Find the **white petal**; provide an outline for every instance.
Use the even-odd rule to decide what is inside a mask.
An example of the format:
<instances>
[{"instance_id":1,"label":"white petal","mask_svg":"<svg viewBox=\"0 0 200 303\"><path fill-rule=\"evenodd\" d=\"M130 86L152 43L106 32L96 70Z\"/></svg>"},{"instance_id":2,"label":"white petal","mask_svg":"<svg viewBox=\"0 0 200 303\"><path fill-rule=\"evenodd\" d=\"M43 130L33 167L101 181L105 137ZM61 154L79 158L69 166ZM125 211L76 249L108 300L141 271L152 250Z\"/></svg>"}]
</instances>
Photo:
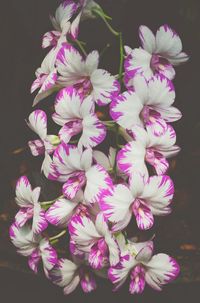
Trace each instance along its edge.
<instances>
[{"instance_id":1,"label":"white petal","mask_svg":"<svg viewBox=\"0 0 200 303\"><path fill-rule=\"evenodd\" d=\"M10 237L12 242L18 249L18 253L19 253L24 256L30 256L34 250L38 247L39 238L34 236L32 231L28 225L26 225L21 228L19 228L16 224L12 224L10 228Z\"/></svg>"},{"instance_id":2,"label":"white petal","mask_svg":"<svg viewBox=\"0 0 200 303\"><path fill-rule=\"evenodd\" d=\"M68 226L70 235L71 236L73 241L77 244L79 250L89 252L90 250L90 245L92 244L100 238L102 236L98 233L94 224L90 218L86 216L82 216L77 214L78 215L73 216Z\"/></svg>"},{"instance_id":3,"label":"white petal","mask_svg":"<svg viewBox=\"0 0 200 303\"><path fill-rule=\"evenodd\" d=\"M143 108L143 105L141 101L138 97L135 92L128 91L126 92L125 92L121 95L115 98L113 102L111 103L110 114L113 119L121 126L127 129L131 129L134 125L143 125L141 120L140 118L140 114Z\"/></svg>"},{"instance_id":4,"label":"white petal","mask_svg":"<svg viewBox=\"0 0 200 303\"><path fill-rule=\"evenodd\" d=\"M41 139L45 139L47 135L47 117L45 112L41 110L36 110L30 114L29 119L28 126L37 134L38 134Z\"/></svg>"},{"instance_id":5,"label":"white petal","mask_svg":"<svg viewBox=\"0 0 200 303\"><path fill-rule=\"evenodd\" d=\"M16 185L16 203L21 207L33 206L32 194L32 190L31 185L27 177L25 176L23 176L19 178Z\"/></svg>"},{"instance_id":6,"label":"white petal","mask_svg":"<svg viewBox=\"0 0 200 303\"><path fill-rule=\"evenodd\" d=\"M158 30L156 34L156 53L162 54L165 57L172 57L172 58L177 55L182 51L182 43L180 37L176 34L174 30L169 27L168 25L162 25Z\"/></svg>"},{"instance_id":7,"label":"white petal","mask_svg":"<svg viewBox=\"0 0 200 303\"><path fill-rule=\"evenodd\" d=\"M87 71L89 75L98 68L99 60L99 55L98 51L91 51L93 52L89 53L86 59L85 66L86 64L86 71Z\"/></svg>"},{"instance_id":8,"label":"white petal","mask_svg":"<svg viewBox=\"0 0 200 303\"><path fill-rule=\"evenodd\" d=\"M112 185L112 181L109 175L103 167L99 165L93 165L86 173L86 177L87 181L84 194L86 201L90 202L88 203L93 203L97 202L100 195L103 190L108 188Z\"/></svg>"},{"instance_id":9,"label":"white petal","mask_svg":"<svg viewBox=\"0 0 200 303\"><path fill-rule=\"evenodd\" d=\"M130 191L125 185L119 184L103 192L103 194L101 197L100 201L99 201L101 209L106 217L107 218L113 223L117 223L124 220L130 211L129 208L131 204L134 200L134 198Z\"/></svg>"},{"instance_id":10,"label":"white petal","mask_svg":"<svg viewBox=\"0 0 200 303\"><path fill-rule=\"evenodd\" d=\"M151 54L155 51L156 44L155 43L155 37L151 30L146 26L143 25L139 27L139 34L140 38L143 48Z\"/></svg>"},{"instance_id":11,"label":"white petal","mask_svg":"<svg viewBox=\"0 0 200 303\"><path fill-rule=\"evenodd\" d=\"M150 177L144 188L144 190L140 197L146 201L151 210L154 215L163 215L167 214L171 211L170 210L169 206L172 201L174 193L174 185L170 177L166 176L154 176Z\"/></svg>"},{"instance_id":12,"label":"white petal","mask_svg":"<svg viewBox=\"0 0 200 303\"><path fill-rule=\"evenodd\" d=\"M66 226L74 212L74 209L77 207L78 203L71 201L68 200L64 198L60 198L62 199L59 199L50 207L46 213L46 219L52 224L60 227L62 226Z\"/></svg>"},{"instance_id":13,"label":"white petal","mask_svg":"<svg viewBox=\"0 0 200 303\"><path fill-rule=\"evenodd\" d=\"M150 286L156 290L161 290L162 286L175 279L178 275L180 270L178 265L174 259L165 254L158 254L154 256L153 256L151 260L146 264L147 268L145 278L146 281L149 285Z\"/></svg>"},{"instance_id":14,"label":"white petal","mask_svg":"<svg viewBox=\"0 0 200 303\"><path fill-rule=\"evenodd\" d=\"M76 264L71 261L67 259L60 259L57 264L53 269L50 274L52 281L57 285L61 287L65 287L69 285L73 280L76 275L76 270L77 272L78 267Z\"/></svg>"}]
</instances>

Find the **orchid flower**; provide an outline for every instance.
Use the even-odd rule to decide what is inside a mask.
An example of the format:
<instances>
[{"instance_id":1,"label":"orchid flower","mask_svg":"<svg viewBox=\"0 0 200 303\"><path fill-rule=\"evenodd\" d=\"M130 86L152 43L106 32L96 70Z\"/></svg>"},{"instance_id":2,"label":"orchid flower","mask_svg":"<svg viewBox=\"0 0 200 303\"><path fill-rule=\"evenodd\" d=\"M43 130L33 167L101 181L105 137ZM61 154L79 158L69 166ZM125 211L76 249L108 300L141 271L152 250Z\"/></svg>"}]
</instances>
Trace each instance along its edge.
<instances>
[{"instance_id":1,"label":"orchid flower","mask_svg":"<svg viewBox=\"0 0 200 303\"><path fill-rule=\"evenodd\" d=\"M171 81L167 79L160 75L156 75L147 82L140 74L134 78L132 80L134 91L127 91L120 95L112 101L110 109L110 113L113 119L121 126L127 129L131 129L136 125L143 127L150 128L153 133L157 136L163 135L166 131L168 126L167 123L176 121L181 118L181 114L179 110L172 106L171 106L175 98L175 94L174 87Z\"/></svg>"},{"instance_id":2,"label":"orchid flower","mask_svg":"<svg viewBox=\"0 0 200 303\"><path fill-rule=\"evenodd\" d=\"M182 51L182 43L180 38L176 32L171 28L167 25L162 25L158 30L155 37L149 28L145 26L140 26L139 31L139 36L142 44L142 48L138 48L132 49L128 47L124 47L127 54L127 57L125 61L125 81L128 87L129 85L129 80L133 78L137 73L142 74L148 81L154 74L160 74L166 77L171 80L175 77L175 71L173 67L185 62L188 60L188 55Z\"/></svg>"},{"instance_id":3,"label":"orchid flower","mask_svg":"<svg viewBox=\"0 0 200 303\"><path fill-rule=\"evenodd\" d=\"M53 160L49 166L49 175L46 168L46 173L49 179L58 181L64 183L63 188L63 193L67 199L73 199L78 191L84 186L84 194L85 200L90 203L94 203L97 201L101 191L109 186L112 182L112 181L105 169L99 165L92 165L92 149L87 149L84 151L80 151L76 146L72 145L68 145L61 143L55 151L53 156Z\"/></svg>"},{"instance_id":4,"label":"orchid flower","mask_svg":"<svg viewBox=\"0 0 200 303\"><path fill-rule=\"evenodd\" d=\"M91 95L94 102L101 106L106 105L111 102L111 98L116 95L119 91L119 84L115 77L110 75L110 73L102 69L98 69L99 61L99 53L96 51L92 51L84 60L78 51L72 46L68 44L64 43L58 54L56 63L57 69L60 75L58 78L58 83L63 87L73 86L81 93L85 96Z\"/></svg>"},{"instance_id":5,"label":"orchid flower","mask_svg":"<svg viewBox=\"0 0 200 303\"><path fill-rule=\"evenodd\" d=\"M121 184L115 185L103 192L101 197L99 200L100 208L107 219L114 224L112 230L115 231L123 230L129 223L134 214L139 229L144 230L150 229L153 225L154 221L154 215L160 216L169 214L171 212L170 205L171 204L174 192L174 186L172 180L167 176L152 176L147 180L138 174L129 179L129 185Z\"/></svg>"},{"instance_id":6,"label":"orchid flower","mask_svg":"<svg viewBox=\"0 0 200 303\"><path fill-rule=\"evenodd\" d=\"M84 266L79 262L73 262L67 259L59 259L57 264L56 265L50 273L50 277L53 283L63 288L64 294L67 295L74 291L75 289L78 285L80 283L82 288L85 293L90 293L90 292L95 290L97 286L95 280L94 275L91 270L90 271L88 267Z\"/></svg>"},{"instance_id":7,"label":"orchid flower","mask_svg":"<svg viewBox=\"0 0 200 303\"><path fill-rule=\"evenodd\" d=\"M59 6L56 11L55 16L51 16L51 21L54 28L54 30L52 31L47 32L43 37L42 46L44 48L51 46L55 47L63 42L66 42L66 35L71 33L71 37L75 39L76 35L74 31L74 20L71 24L70 20L76 12L78 7L76 3L70 0L64 0Z\"/></svg>"},{"instance_id":8,"label":"orchid flower","mask_svg":"<svg viewBox=\"0 0 200 303\"><path fill-rule=\"evenodd\" d=\"M47 54L42 63L40 68L37 69L35 75L36 75L36 79L33 83L31 87L31 93L32 93L39 88L39 90L34 100L33 105L33 106L37 105L39 101L40 101L44 98L52 94L58 88L57 83L57 77L58 79L57 71L55 65L56 57L58 52L58 48L55 47Z\"/></svg>"},{"instance_id":9,"label":"orchid flower","mask_svg":"<svg viewBox=\"0 0 200 303\"><path fill-rule=\"evenodd\" d=\"M95 269L100 269L104 267L108 262L112 265L116 265L119 261L119 249L116 241L113 236L109 230L107 223L102 213L98 213L94 224L90 217L86 216L75 215L71 220L69 224L69 232L72 239L75 243L78 249L89 254L88 257L88 261L91 267Z\"/></svg>"},{"instance_id":10,"label":"orchid flower","mask_svg":"<svg viewBox=\"0 0 200 303\"><path fill-rule=\"evenodd\" d=\"M47 239L43 238L39 235L34 235L33 232L27 224L21 228L14 223L10 228L10 238L13 243L18 249L18 253L24 256L28 256L28 263L30 268L36 273L38 272L38 266L41 259L43 263L44 272L48 278L49 271L54 267L57 262L57 255L55 249L52 248Z\"/></svg>"},{"instance_id":11,"label":"orchid flower","mask_svg":"<svg viewBox=\"0 0 200 303\"><path fill-rule=\"evenodd\" d=\"M39 140L29 141L28 144L30 149L33 156L36 156L44 154L46 152L49 154L53 153L57 146L60 142L59 137L54 135L47 135L47 117L45 112L41 110L36 110L30 114L27 124L40 138Z\"/></svg>"},{"instance_id":12,"label":"orchid flower","mask_svg":"<svg viewBox=\"0 0 200 303\"><path fill-rule=\"evenodd\" d=\"M15 220L16 224L19 228L24 226L28 220L33 219L32 224L32 230L34 234L39 234L47 228L48 224L45 218L45 212L41 207L39 202L38 201L40 194L41 188L37 187L33 191L31 185L27 177L26 176L22 176L17 182L16 189L16 202L20 209L17 214L16 213Z\"/></svg>"},{"instance_id":13,"label":"orchid flower","mask_svg":"<svg viewBox=\"0 0 200 303\"><path fill-rule=\"evenodd\" d=\"M144 176L148 176L148 171L146 166L146 162L152 165L159 176L165 174L169 167L169 164L166 158L169 158L177 155L180 149L176 144L175 146L176 138L176 134L174 130L171 125L168 125L167 130L164 135L160 136L159 137L152 133L150 129L145 130L140 127L133 127L132 133L134 140L126 144L119 152L117 156L117 161L119 169L125 173L130 176L135 173L139 173Z\"/></svg>"},{"instance_id":14,"label":"orchid flower","mask_svg":"<svg viewBox=\"0 0 200 303\"><path fill-rule=\"evenodd\" d=\"M77 90L72 87L70 87L60 91L56 99L55 106L55 112L52 117L55 122L59 125L63 126L59 133L61 141L68 144L72 137L80 133L82 133L78 143L79 148L85 147L86 148L90 147L94 147L99 144L105 139L106 133L106 128L104 124L98 119L95 113L94 103L91 96L85 98L77 92Z\"/></svg>"},{"instance_id":15,"label":"orchid flower","mask_svg":"<svg viewBox=\"0 0 200 303\"><path fill-rule=\"evenodd\" d=\"M109 278L115 286L114 291L118 290L123 284L130 275L130 283L129 290L131 294L139 294L143 292L145 287L146 283L152 288L158 291L162 290L162 287L166 284L174 280L178 275L180 270L179 266L175 260L171 257L166 254L160 253L156 255L153 255L153 242L151 241L140 243L134 243L129 241L128 247L128 251L121 256L121 259L119 264L110 268L108 272Z\"/></svg>"}]
</instances>

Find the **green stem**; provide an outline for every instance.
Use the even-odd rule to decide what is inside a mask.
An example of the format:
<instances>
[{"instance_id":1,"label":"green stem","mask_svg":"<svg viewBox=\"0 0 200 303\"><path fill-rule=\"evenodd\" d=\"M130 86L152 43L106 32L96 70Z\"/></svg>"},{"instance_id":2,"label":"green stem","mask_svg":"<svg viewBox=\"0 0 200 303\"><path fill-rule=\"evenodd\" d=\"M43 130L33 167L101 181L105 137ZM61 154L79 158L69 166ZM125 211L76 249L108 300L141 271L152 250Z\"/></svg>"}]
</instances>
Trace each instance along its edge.
<instances>
[{"instance_id":1,"label":"green stem","mask_svg":"<svg viewBox=\"0 0 200 303\"><path fill-rule=\"evenodd\" d=\"M56 240L60 238L65 235L67 231L65 230L64 230L57 235L53 237L49 238L50 243L51 242Z\"/></svg>"},{"instance_id":2,"label":"green stem","mask_svg":"<svg viewBox=\"0 0 200 303\"><path fill-rule=\"evenodd\" d=\"M119 127L116 123L115 127L116 139L116 148L118 152L119 149ZM115 163L113 169L115 177L116 179L117 175L117 154L116 152Z\"/></svg>"},{"instance_id":3,"label":"green stem","mask_svg":"<svg viewBox=\"0 0 200 303\"><path fill-rule=\"evenodd\" d=\"M83 48L83 44L78 40L75 40L75 42L85 56L87 56L87 53L84 47Z\"/></svg>"},{"instance_id":4,"label":"green stem","mask_svg":"<svg viewBox=\"0 0 200 303\"><path fill-rule=\"evenodd\" d=\"M118 77L121 82L123 75L123 66L124 56L123 41L122 35L121 31L119 35L120 45L120 62L119 71L119 75Z\"/></svg>"},{"instance_id":5,"label":"green stem","mask_svg":"<svg viewBox=\"0 0 200 303\"><path fill-rule=\"evenodd\" d=\"M111 25L110 25L106 19L105 14L101 13L103 12L96 9L94 9L93 12L102 19L110 31L110 32L116 36L119 36L120 33L114 30Z\"/></svg>"},{"instance_id":6,"label":"green stem","mask_svg":"<svg viewBox=\"0 0 200 303\"><path fill-rule=\"evenodd\" d=\"M53 200L49 201L41 202L40 204L42 207L45 206L43 207L51 205L57 200L64 197L63 195L61 196L60 196Z\"/></svg>"}]
</instances>

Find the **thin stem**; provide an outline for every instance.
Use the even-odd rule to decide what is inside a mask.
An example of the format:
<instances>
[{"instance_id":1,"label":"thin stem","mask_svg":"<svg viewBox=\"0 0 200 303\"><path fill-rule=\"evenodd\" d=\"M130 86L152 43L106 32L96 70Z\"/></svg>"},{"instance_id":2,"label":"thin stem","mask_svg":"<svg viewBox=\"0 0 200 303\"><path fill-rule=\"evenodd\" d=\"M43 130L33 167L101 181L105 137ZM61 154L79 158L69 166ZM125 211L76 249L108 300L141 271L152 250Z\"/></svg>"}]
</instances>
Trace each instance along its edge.
<instances>
[{"instance_id":1,"label":"thin stem","mask_svg":"<svg viewBox=\"0 0 200 303\"><path fill-rule=\"evenodd\" d=\"M120 45L120 62L119 71L119 75L118 77L121 82L123 75L123 66L124 56L123 41L122 35L121 31L119 35Z\"/></svg>"},{"instance_id":2,"label":"thin stem","mask_svg":"<svg viewBox=\"0 0 200 303\"><path fill-rule=\"evenodd\" d=\"M78 40L75 40L75 42L85 56L87 56L87 53L84 47L83 48L83 44Z\"/></svg>"},{"instance_id":3,"label":"thin stem","mask_svg":"<svg viewBox=\"0 0 200 303\"><path fill-rule=\"evenodd\" d=\"M110 25L106 19L104 14L100 11L96 9L94 9L93 12L101 18L104 22L110 31L110 32L116 36L119 36L120 33L114 30L111 25Z\"/></svg>"},{"instance_id":4,"label":"thin stem","mask_svg":"<svg viewBox=\"0 0 200 303\"><path fill-rule=\"evenodd\" d=\"M43 206L47 206L52 204L57 200L64 197L62 194L61 196L60 196L53 200L49 201L41 202L40 205Z\"/></svg>"},{"instance_id":5,"label":"thin stem","mask_svg":"<svg viewBox=\"0 0 200 303\"><path fill-rule=\"evenodd\" d=\"M60 238L65 235L67 231L65 230L64 230L57 235L53 237L49 238L50 243L51 242L56 240Z\"/></svg>"}]
</instances>

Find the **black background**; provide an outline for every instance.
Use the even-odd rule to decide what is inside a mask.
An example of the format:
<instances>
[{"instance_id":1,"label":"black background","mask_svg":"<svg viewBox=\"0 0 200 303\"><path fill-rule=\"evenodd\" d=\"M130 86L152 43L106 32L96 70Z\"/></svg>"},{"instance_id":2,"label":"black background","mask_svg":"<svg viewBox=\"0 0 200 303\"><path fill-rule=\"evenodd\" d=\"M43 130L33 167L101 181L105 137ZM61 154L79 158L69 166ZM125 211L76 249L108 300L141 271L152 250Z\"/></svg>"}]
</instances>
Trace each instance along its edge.
<instances>
[{"instance_id":1,"label":"black background","mask_svg":"<svg viewBox=\"0 0 200 303\"><path fill-rule=\"evenodd\" d=\"M185 51L190 54L191 58L187 64L177 68L177 74L175 82L177 96L176 105L183 112L183 119L175 125L178 138L178 142L183 149L177 160L177 166L173 176L178 189L184 188L186 195L186 205L180 201L179 210L176 214L179 219L182 215L186 219L191 232L194 236L194 242L200 243L199 235L200 227L199 221L200 205L199 197L200 141L200 121L199 117L200 111L200 78L199 74L200 66L200 4L198 0L150 1L138 0L103 0L98 1L109 15L113 16L113 26L123 32L125 44L135 47L139 46L138 31L139 25L145 24L155 31L160 25L167 23L179 33L182 39ZM0 211L5 207L9 207L9 201L13 195L10 183L12 178L17 176L17 158L12 156L12 151L18 147L25 146L31 134L25 123L25 119L32 110L33 96L30 95L29 90L34 77L35 69L40 65L45 53L41 48L41 37L47 31L52 29L48 18L50 13L54 12L60 1L48 0L10 0L1 2L0 7L1 14L0 23L1 78L0 85L1 112L0 125L0 171L1 177L0 188L1 192ZM102 283L96 293L87 296L78 291L67 298L63 297L61 290L41 278L16 273L12 271L4 270L0 272L0 299L4 299L4 303L11 302L14 298L16 302L55 302L65 302L99 302L103 301L112 302L166 302L178 300L195 302L199 302L200 298L199 285L192 283L186 285L180 284L167 287L161 295L147 289L142 297L133 297L128 294L127 288L122 289L118 294L112 294L109 287ZM115 74L118 72L119 57L118 42L108 31L101 20L85 21L81 28L81 40L87 41L87 50L97 49L101 51L109 41L111 46L104 56L101 66ZM50 104L51 99L42 101ZM165 246L170 246L169 241ZM32 161L31 156L28 161Z\"/></svg>"}]
</instances>

